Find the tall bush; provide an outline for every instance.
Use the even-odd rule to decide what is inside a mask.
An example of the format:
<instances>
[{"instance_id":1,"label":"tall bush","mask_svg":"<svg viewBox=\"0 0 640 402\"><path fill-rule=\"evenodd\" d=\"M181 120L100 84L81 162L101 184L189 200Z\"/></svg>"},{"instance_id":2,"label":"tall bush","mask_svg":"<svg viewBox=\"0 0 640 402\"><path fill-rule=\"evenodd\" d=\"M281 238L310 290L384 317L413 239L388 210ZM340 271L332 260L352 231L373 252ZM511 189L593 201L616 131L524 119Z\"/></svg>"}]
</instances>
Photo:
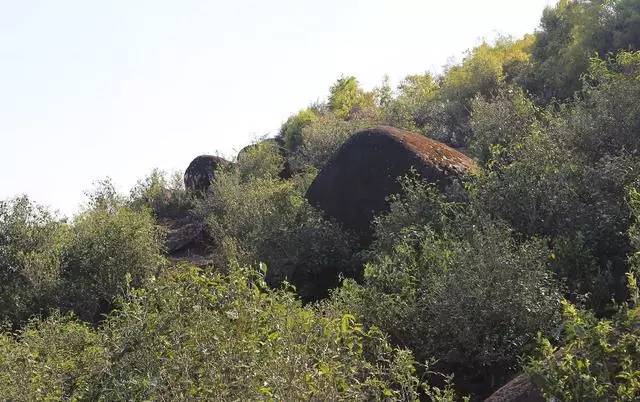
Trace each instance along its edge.
<instances>
[{"instance_id":1,"label":"tall bush","mask_svg":"<svg viewBox=\"0 0 640 402\"><path fill-rule=\"evenodd\" d=\"M62 255L68 227L43 207L36 204L24 196L12 200L0 202L0 320L6 319L15 324L21 323L34 315L43 314L57 305L57 292L60 280Z\"/></svg>"}]
</instances>

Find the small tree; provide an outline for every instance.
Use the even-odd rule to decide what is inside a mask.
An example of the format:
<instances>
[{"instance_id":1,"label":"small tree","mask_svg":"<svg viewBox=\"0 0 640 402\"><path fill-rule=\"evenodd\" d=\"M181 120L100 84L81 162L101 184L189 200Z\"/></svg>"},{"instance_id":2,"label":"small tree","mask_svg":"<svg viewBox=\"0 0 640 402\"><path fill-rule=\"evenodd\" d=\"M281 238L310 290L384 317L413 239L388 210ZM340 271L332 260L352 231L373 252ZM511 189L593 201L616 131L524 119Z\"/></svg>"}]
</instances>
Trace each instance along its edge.
<instances>
[{"instance_id":1,"label":"small tree","mask_svg":"<svg viewBox=\"0 0 640 402\"><path fill-rule=\"evenodd\" d=\"M338 78L336 82L330 89L330 94L328 102L330 110L339 118L345 120L349 118L353 112L370 107L374 107L375 103L374 94L365 92L361 89L356 78L352 76Z\"/></svg>"},{"instance_id":2,"label":"small tree","mask_svg":"<svg viewBox=\"0 0 640 402\"><path fill-rule=\"evenodd\" d=\"M24 196L13 200L0 202L0 320L6 319L15 324L21 323L33 315L46 313L48 309L56 306L58 285L60 280L62 250L65 244L67 226L44 208L35 204Z\"/></svg>"},{"instance_id":3,"label":"small tree","mask_svg":"<svg viewBox=\"0 0 640 402\"><path fill-rule=\"evenodd\" d=\"M129 286L139 287L160 268L163 260L161 252L162 246L160 233L151 214L147 210L137 211L120 202L111 189L102 188L95 193L89 209L79 214L74 220L68 244L63 252L63 289L65 293L63 308L75 311L81 318L91 321L99 320L103 314L109 311L116 297L123 295Z\"/></svg>"}]
</instances>

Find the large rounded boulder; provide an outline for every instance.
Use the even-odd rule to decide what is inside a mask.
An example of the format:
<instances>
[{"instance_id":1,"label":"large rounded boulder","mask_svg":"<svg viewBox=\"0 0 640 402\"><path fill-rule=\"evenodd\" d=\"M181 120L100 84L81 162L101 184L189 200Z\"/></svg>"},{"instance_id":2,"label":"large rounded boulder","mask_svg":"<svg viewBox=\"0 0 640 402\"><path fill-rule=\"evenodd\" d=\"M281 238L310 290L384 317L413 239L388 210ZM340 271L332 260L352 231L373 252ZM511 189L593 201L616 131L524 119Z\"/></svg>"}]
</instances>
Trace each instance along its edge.
<instances>
[{"instance_id":1,"label":"large rounded boulder","mask_svg":"<svg viewBox=\"0 0 640 402\"><path fill-rule=\"evenodd\" d=\"M210 186L215 176L215 171L220 167L228 165L230 163L221 157L210 155L200 155L193 160L186 169L184 176L184 183L187 190L201 193L206 191Z\"/></svg>"},{"instance_id":2,"label":"large rounded boulder","mask_svg":"<svg viewBox=\"0 0 640 402\"><path fill-rule=\"evenodd\" d=\"M382 126L361 131L351 136L338 150L319 173L307 191L307 197L310 203L323 211L328 217L336 220L346 228L359 235L363 243L370 242L372 234L371 223L374 217L388 208L388 196L399 193L401 189L398 178L407 174L413 169L427 181L445 187L475 166L473 160L460 152L425 136L390 127Z\"/></svg>"}]
</instances>

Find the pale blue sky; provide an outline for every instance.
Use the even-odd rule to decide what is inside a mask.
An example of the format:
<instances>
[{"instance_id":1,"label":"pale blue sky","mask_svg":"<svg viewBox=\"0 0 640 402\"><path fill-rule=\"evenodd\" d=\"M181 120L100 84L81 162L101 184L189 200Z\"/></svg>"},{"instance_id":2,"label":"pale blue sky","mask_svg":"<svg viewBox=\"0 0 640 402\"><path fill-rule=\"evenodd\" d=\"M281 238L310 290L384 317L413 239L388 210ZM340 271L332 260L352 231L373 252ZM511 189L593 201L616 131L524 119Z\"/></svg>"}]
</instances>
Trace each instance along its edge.
<instances>
[{"instance_id":1,"label":"pale blue sky","mask_svg":"<svg viewBox=\"0 0 640 402\"><path fill-rule=\"evenodd\" d=\"M254 137L275 132L290 114L327 95L328 88L341 74L357 76L365 89L375 87L387 73L394 84L407 74L438 70L452 58L459 58L463 51L498 33L518 37L536 28L543 9L555 0L445 0L324 0L227 1L95 0L0 0L0 200L26 193L35 200L67 214L73 213L94 181L109 176L124 192L154 167L183 170L195 155L219 152L230 157Z\"/></svg>"}]
</instances>

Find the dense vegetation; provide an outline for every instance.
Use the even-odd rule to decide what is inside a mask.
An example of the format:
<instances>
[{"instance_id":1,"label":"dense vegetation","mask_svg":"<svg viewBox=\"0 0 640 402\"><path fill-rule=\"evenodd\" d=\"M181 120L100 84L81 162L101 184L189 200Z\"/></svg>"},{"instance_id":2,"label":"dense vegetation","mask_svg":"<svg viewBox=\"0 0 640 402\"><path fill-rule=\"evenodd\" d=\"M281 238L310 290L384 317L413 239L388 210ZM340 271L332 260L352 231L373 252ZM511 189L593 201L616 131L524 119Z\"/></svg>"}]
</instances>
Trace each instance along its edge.
<instances>
[{"instance_id":1,"label":"dense vegetation","mask_svg":"<svg viewBox=\"0 0 640 402\"><path fill-rule=\"evenodd\" d=\"M394 90L386 82L369 92L360 87L355 77L341 77L330 89L328 99L291 115L275 139L259 142L243 150L234 163L219 169L207 194L189 194L180 179L155 170L127 195L117 194L107 180L90 193L85 207L71 219L61 218L23 196L0 203L0 400L182 400L186 399L283 400L453 400L485 397L520 372L527 372L547 398L559 400L638 400L640 396L640 351L638 278L640 264L640 0L563 0L545 11L538 31L519 39L503 38L471 49L460 63L447 66L441 74L408 75ZM401 178L403 192L390 197L390 210L374 219L374 241L363 250L348 231L313 208L303 196L310 183L334 152L354 131L381 123L417 132L465 150L480 167L447 193L413 175ZM203 223L208 264L178 261L165 253L165 233L172 223L186 221ZM317 288L333 290L318 297Z\"/></svg>"}]
</instances>

